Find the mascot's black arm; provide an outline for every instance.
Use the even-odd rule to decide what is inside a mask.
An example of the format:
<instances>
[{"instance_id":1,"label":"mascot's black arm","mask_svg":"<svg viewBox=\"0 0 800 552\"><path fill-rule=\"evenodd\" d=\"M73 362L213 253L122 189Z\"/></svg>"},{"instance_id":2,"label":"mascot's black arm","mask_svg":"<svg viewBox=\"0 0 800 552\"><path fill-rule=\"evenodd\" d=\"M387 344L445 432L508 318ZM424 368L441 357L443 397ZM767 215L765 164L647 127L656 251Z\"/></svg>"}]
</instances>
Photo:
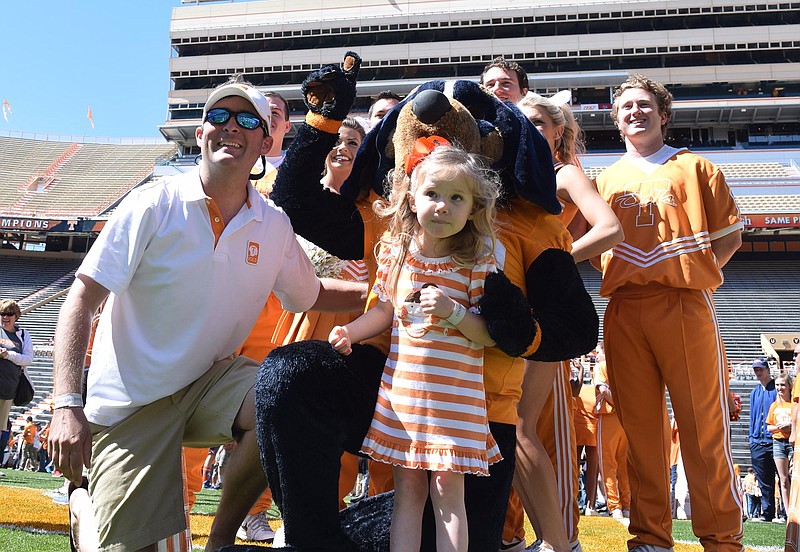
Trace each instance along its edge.
<instances>
[{"instance_id":1,"label":"mascot's black arm","mask_svg":"<svg viewBox=\"0 0 800 552\"><path fill-rule=\"evenodd\" d=\"M293 142L289 148L277 175L270 199L287 213L296 233L330 253L342 259L362 259L364 250L364 225L359 212L353 201L332 192L321 185L320 180L326 157L336 142L339 135L327 133L302 123Z\"/></svg>"},{"instance_id":2,"label":"mascot's black arm","mask_svg":"<svg viewBox=\"0 0 800 552\"><path fill-rule=\"evenodd\" d=\"M342 259L363 259L364 225L354 202L323 188L320 181L326 157L336 142L340 125L351 109L356 93L356 82L361 62L359 55L354 52L346 52L342 66L327 65L309 74L301 86L305 104L309 111L279 170L270 198L288 214L296 233L332 254Z\"/></svg>"},{"instance_id":3,"label":"mascot's black arm","mask_svg":"<svg viewBox=\"0 0 800 552\"><path fill-rule=\"evenodd\" d=\"M488 275L484 288L484 295L479 303L480 312L486 321L489 333L502 351L511 356L523 356L528 359L542 361L559 361L574 358L591 351L597 344L599 324L597 312L570 254L560 249L548 249L541 253L529 267L526 273L527 300L520 289L513 285L502 272Z\"/></svg>"}]
</instances>

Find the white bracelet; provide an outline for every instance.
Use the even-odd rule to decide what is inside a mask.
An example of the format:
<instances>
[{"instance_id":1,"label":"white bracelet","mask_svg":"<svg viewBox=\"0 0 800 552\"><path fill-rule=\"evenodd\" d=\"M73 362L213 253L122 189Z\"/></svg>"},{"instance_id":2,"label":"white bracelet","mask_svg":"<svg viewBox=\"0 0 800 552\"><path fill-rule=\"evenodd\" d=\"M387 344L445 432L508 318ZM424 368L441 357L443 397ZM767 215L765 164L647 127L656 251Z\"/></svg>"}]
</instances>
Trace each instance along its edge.
<instances>
[{"instance_id":1,"label":"white bracelet","mask_svg":"<svg viewBox=\"0 0 800 552\"><path fill-rule=\"evenodd\" d=\"M456 326L463 321L466 315L467 311L466 307L459 303L454 300L454 308L451 314L446 320L454 326Z\"/></svg>"},{"instance_id":2,"label":"white bracelet","mask_svg":"<svg viewBox=\"0 0 800 552\"><path fill-rule=\"evenodd\" d=\"M75 393L71 393L59 395L54 397L53 402L54 411L56 409L72 407L78 407L82 408L84 405L83 400L81 394Z\"/></svg>"}]
</instances>

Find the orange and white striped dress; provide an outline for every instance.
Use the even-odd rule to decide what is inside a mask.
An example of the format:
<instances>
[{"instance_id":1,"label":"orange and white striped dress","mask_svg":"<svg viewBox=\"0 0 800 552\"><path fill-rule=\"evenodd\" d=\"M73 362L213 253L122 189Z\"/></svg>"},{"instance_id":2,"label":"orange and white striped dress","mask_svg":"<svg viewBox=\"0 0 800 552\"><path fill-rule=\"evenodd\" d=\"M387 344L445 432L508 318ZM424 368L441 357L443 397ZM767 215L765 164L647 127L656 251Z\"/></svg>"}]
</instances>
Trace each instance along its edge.
<instances>
[{"instance_id":1,"label":"orange and white striped dress","mask_svg":"<svg viewBox=\"0 0 800 552\"><path fill-rule=\"evenodd\" d=\"M451 298L467 308L476 306L482 294L486 275L497 270L492 256L471 267L458 266L450 257L430 259L413 250L407 255L395 294L388 281L396 248L384 247L380 256L375 290L380 300L392 302L394 306L391 349L384 370L373 420L361 450L375 460L407 468L489 475L488 466L503 459L489 430L483 381L483 346L469 340L446 320L423 314L419 304L419 289L434 284Z\"/></svg>"}]
</instances>

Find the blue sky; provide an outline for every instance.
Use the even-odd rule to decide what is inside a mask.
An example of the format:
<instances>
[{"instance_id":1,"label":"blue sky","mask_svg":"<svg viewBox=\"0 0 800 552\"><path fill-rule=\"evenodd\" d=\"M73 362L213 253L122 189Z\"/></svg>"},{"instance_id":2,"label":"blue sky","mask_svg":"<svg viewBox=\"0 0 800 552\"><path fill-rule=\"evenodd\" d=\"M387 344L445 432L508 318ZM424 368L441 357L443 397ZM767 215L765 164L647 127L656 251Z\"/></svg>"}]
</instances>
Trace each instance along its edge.
<instances>
[{"instance_id":1,"label":"blue sky","mask_svg":"<svg viewBox=\"0 0 800 552\"><path fill-rule=\"evenodd\" d=\"M24 0L3 2L0 17L0 101L7 100L13 111L6 122L0 114L0 131L59 134L103 138L160 137L157 127L166 120L169 85L168 63L170 54L169 29L172 8L180 6L180 0ZM90 105L95 125L93 130L86 115Z\"/></svg>"}]
</instances>

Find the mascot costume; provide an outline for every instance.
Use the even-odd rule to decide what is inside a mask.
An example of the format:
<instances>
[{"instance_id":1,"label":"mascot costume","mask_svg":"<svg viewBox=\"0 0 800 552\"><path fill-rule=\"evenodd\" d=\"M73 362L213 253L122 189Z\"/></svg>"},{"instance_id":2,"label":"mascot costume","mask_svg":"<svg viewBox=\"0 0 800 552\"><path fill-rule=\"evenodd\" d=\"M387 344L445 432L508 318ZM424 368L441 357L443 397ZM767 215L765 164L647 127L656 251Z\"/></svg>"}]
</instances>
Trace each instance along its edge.
<instances>
[{"instance_id":1,"label":"mascot costume","mask_svg":"<svg viewBox=\"0 0 800 552\"><path fill-rule=\"evenodd\" d=\"M550 151L546 141L514 105L502 102L472 81L432 81L420 86L368 133L357 154L352 173L337 196L318 183L325 158L336 141L339 127L353 103L360 57L349 51L341 67L329 65L311 74L301 85L309 112L288 151L270 198L290 216L296 233L341 259L369 259L382 231L359 207L368 198L388 195L397 165L399 173L418 138L439 135L471 152L482 154L502 179L503 189L498 211L498 242L495 255L502 271L487 277L480 311L497 346L485 350L485 381L490 427L505 460L490 466L490 477L465 476L465 498L469 530L470 552L498 551L514 469L516 409L521 393L523 358L552 361L576 357L593 349L597 342L598 316L570 255L571 239L555 214L560 212ZM341 356L325 341L303 341L275 349L263 362L256 384L257 431L262 463L283 517L287 544L279 550L354 552L388 552L393 493L388 492L367 498L339 512L338 482L341 452L358 452L371 421L389 342L387 334L354 346L351 355ZM435 550L432 519L424 525L422 550ZM260 547L238 545L222 550L243 552Z\"/></svg>"}]
</instances>

